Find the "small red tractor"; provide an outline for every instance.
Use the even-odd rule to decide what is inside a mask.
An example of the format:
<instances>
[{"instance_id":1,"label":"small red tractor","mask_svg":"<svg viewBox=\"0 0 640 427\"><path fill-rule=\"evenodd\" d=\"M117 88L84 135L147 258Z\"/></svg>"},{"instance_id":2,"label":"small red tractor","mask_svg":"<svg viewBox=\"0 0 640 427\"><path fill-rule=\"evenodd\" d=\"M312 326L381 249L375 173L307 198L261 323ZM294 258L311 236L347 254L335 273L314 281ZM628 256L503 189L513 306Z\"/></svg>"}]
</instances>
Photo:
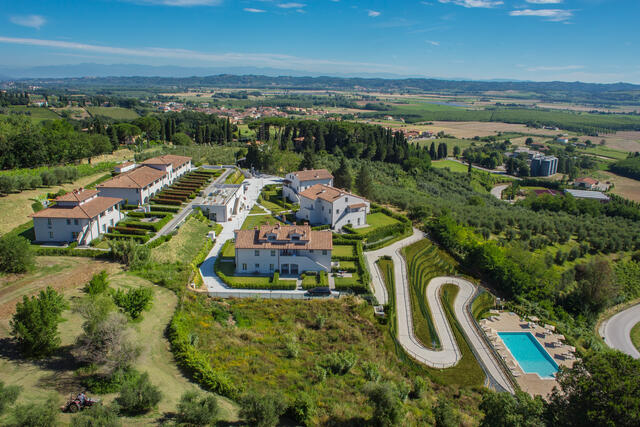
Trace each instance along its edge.
<instances>
[{"instance_id":1,"label":"small red tractor","mask_svg":"<svg viewBox=\"0 0 640 427\"><path fill-rule=\"evenodd\" d=\"M86 397L83 392L79 394L75 395L71 394L69 399L65 405L61 406L61 411L66 412L75 413L99 403L99 400Z\"/></svg>"}]
</instances>

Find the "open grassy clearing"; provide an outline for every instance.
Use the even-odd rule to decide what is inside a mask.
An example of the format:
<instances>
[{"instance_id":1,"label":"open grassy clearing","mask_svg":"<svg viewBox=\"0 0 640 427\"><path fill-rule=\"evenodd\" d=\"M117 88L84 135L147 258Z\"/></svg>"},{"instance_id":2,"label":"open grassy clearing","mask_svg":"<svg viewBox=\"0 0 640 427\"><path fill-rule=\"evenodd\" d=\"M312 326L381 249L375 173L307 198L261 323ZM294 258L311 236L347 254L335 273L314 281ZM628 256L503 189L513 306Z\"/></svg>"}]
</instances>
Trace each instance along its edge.
<instances>
[{"instance_id":1,"label":"open grassy clearing","mask_svg":"<svg viewBox=\"0 0 640 427\"><path fill-rule=\"evenodd\" d=\"M630 335L632 342L636 348L640 351L640 322L638 322L631 330Z\"/></svg>"},{"instance_id":2,"label":"open grassy clearing","mask_svg":"<svg viewBox=\"0 0 640 427\"><path fill-rule=\"evenodd\" d=\"M177 234L170 240L163 243L152 251L152 255L151 259L156 262L165 263L171 263L188 260L192 259L202 246L201 242L202 236L206 236L211 229L210 225L194 218L190 218L179 228Z\"/></svg>"},{"instance_id":3,"label":"open grassy clearing","mask_svg":"<svg viewBox=\"0 0 640 427\"><path fill-rule=\"evenodd\" d=\"M266 224L270 224L272 225L278 223L283 224L283 222L276 218L270 215L252 215L247 217L242 225L241 229L246 230L251 229L255 227L259 227Z\"/></svg>"},{"instance_id":4,"label":"open grassy clearing","mask_svg":"<svg viewBox=\"0 0 640 427\"><path fill-rule=\"evenodd\" d=\"M140 116L133 110L125 108L119 107L87 107L87 111L94 117L99 116L110 118L116 120L134 120Z\"/></svg>"},{"instance_id":5,"label":"open grassy clearing","mask_svg":"<svg viewBox=\"0 0 640 427\"><path fill-rule=\"evenodd\" d=\"M381 212L376 212L367 215L367 224L370 224L366 227L358 228L354 229L357 234L366 234L375 230L378 228L399 223L399 221L392 217L388 216Z\"/></svg>"},{"instance_id":6,"label":"open grassy clearing","mask_svg":"<svg viewBox=\"0 0 640 427\"><path fill-rule=\"evenodd\" d=\"M435 168L439 168L442 169L447 168L454 172L466 173L468 170L468 166L458 162L451 160L439 160L437 161L432 161L431 165Z\"/></svg>"},{"instance_id":7,"label":"open grassy clearing","mask_svg":"<svg viewBox=\"0 0 640 427\"><path fill-rule=\"evenodd\" d=\"M355 247L351 245L343 245L335 244L337 245L333 245L332 257L334 258L345 257L351 257L356 256L355 249Z\"/></svg>"},{"instance_id":8,"label":"open grassy clearing","mask_svg":"<svg viewBox=\"0 0 640 427\"><path fill-rule=\"evenodd\" d=\"M603 181L613 182L614 186L610 191L611 193L616 194L633 201L640 202L640 181L618 175L608 171L599 171L595 177Z\"/></svg>"},{"instance_id":9,"label":"open grassy clearing","mask_svg":"<svg viewBox=\"0 0 640 427\"><path fill-rule=\"evenodd\" d=\"M426 125L425 130L430 130L436 133L443 131L448 134L458 138L473 138L475 135L480 137L497 135L500 133L520 133L552 137L557 135L560 131L531 128L521 124L514 124L495 122L484 122L470 121L456 122L434 121L432 125Z\"/></svg>"},{"instance_id":10,"label":"open grassy clearing","mask_svg":"<svg viewBox=\"0 0 640 427\"><path fill-rule=\"evenodd\" d=\"M80 178L72 183L33 190L28 190L15 194L11 194L0 198L0 212L3 212L0 216L0 234L5 234L20 225L30 221L29 215L33 213L32 205L35 199L50 192L54 193L62 189L69 191L79 187L84 187L105 175L101 172Z\"/></svg>"},{"instance_id":11,"label":"open grassy clearing","mask_svg":"<svg viewBox=\"0 0 640 427\"><path fill-rule=\"evenodd\" d=\"M1 278L5 282L12 279L10 284L0 288L0 366L3 381L7 384L16 384L23 387L18 403L40 403L53 394L61 405L69 395L85 388L82 377L76 374L77 364L70 352L81 330L82 318L68 309L63 314L64 321L59 328L62 344L61 349L51 357L40 361L26 361L21 358L9 336L8 322L14 311L16 302L24 295L30 295L51 285L64 295L70 303L86 295L82 289L94 273L106 269L110 274L109 280L112 288L151 287L154 293L153 305L149 311L144 313L141 321L132 324L136 341L143 350L134 367L138 370L148 372L152 383L158 385L162 391L163 397L157 410L140 417L122 419L124 425L157 425L159 419L174 412L178 401L184 391L199 388L187 379L175 365L169 344L164 333L177 304L177 296L167 289L153 285L148 281L122 271L119 264L98 261L77 257L37 257L38 268L32 272L24 275ZM233 422L237 420L236 405L224 398L219 398L223 420ZM102 395L89 394L109 403L116 397L117 393ZM63 414L60 420L64 425L71 421L73 415ZM4 424L10 420L6 416L0 422Z\"/></svg>"},{"instance_id":12,"label":"open grassy clearing","mask_svg":"<svg viewBox=\"0 0 640 427\"><path fill-rule=\"evenodd\" d=\"M257 205L254 205L250 211L250 214L267 214L267 212L262 208L256 204Z\"/></svg>"},{"instance_id":13,"label":"open grassy clearing","mask_svg":"<svg viewBox=\"0 0 640 427\"><path fill-rule=\"evenodd\" d=\"M393 342L384 325L378 324L369 305L358 298L307 301L289 300L241 299L219 300L190 294L184 304L187 326L197 338L197 348L206 355L213 368L222 372L242 389L281 393L283 401L288 403L303 392L310 396L317 410L309 425L323 425L331 419L340 425L364 425L372 412L361 390L368 380L365 372L371 366L380 373L380 381L390 381L410 387L410 381L416 376L427 375L420 367L405 363L395 354ZM426 395L418 399L404 401L408 410L402 425L433 425L431 407L439 395L452 393L450 388L430 383L428 379ZM318 367L324 365L327 354L352 352L358 361L346 374L329 374L323 379L318 376ZM462 392L466 398L460 400L464 421L470 425L475 423L479 414L473 405L480 395L470 390Z\"/></svg>"}]
</instances>

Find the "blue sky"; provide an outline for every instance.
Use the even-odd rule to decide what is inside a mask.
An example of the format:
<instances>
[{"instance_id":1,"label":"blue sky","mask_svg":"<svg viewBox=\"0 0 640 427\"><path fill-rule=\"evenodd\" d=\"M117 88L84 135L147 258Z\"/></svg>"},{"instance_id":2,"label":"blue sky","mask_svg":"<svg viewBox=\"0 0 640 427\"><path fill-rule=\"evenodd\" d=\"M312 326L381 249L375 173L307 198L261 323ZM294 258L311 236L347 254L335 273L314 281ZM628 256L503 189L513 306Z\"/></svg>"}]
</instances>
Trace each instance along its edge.
<instances>
[{"instance_id":1,"label":"blue sky","mask_svg":"<svg viewBox=\"0 0 640 427\"><path fill-rule=\"evenodd\" d=\"M13 67L83 63L168 65L217 67L267 67L330 74L391 74L447 78L549 80L640 83L640 32L638 28L640 0L427 0L423 1L281 0L29 0L13 1L0 1L0 66Z\"/></svg>"}]
</instances>

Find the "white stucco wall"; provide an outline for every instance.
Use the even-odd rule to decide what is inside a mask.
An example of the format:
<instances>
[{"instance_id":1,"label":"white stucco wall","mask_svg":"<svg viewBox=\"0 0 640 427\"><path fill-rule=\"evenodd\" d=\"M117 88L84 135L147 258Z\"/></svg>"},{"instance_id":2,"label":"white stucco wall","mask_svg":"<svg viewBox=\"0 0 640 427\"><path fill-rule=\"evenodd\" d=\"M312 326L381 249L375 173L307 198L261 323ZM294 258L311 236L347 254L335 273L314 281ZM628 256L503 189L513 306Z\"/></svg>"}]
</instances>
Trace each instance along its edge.
<instances>
[{"instance_id":1,"label":"white stucco wall","mask_svg":"<svg viewBox=\"0 0 640 427\"><path fill-rule=\"evenodd\" d=\"M236 272L240 274L251 274L256 272L262 274L272 274L276 269L282 273L282 264L288 264L289 265L294 264L298 265L298 274L308 271L330 271L331 267L331 251L328 249L324 255L322 250L314 250L313 253L303 250L297 250L293 252L296 256L284 255L282 251L277 249L273 250L269 249L236 249ZM242 268L246 265L246 269Z\"/></svg>"},{"instance_id":2,"label":"white stucco wall","mask_svg":"<svg viewBox=\"0 0 640 427\"><path fill-rule=\"evenodd\" d=\"M331 203L320 198L313 200L304 197L300 197L300 209L296 215L299 220L307 220L311 225L326 224L337 230L341 228L345 225L350 223L354 228L366 226L366 215L370 210L370 204L366 199L351 195L345 195L336 200ZM349 210L347 206L364 203L367 206L354 210Z\"/></svg>"},{"instance_id":3,"label":"white stucco wall","mask_svg":"<svg viewBox=\"0 0 640 427\"><path fill-rule=\"evenodd\" d=\"M58 218L33 218L35 237L37 242L48 243L46 242L55 243L72 242L76 240L81 244L87 244L98 237L105 232L107 232L109 227L117 224L123 217L118 205L116 205L103 213L103 215L98 215L91 220L80 218L76 219ZM77 238L72 237L74 232L78 233Z\"/></svg>"}]
</instances>

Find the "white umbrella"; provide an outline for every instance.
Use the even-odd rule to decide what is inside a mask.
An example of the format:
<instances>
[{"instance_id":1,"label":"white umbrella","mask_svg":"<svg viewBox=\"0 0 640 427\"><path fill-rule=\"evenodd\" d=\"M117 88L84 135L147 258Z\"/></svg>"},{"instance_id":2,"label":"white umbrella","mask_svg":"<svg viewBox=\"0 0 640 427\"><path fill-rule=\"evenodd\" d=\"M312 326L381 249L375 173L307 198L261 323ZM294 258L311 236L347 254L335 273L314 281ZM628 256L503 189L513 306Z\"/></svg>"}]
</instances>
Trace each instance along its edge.
<instances>
[{"instance_id":1,"label":"white umbrella","mask_svg":"<svg viewBox=\"0 0 640 427\"><path fill-rule=\"evenodd\" d=\"M558 334L557 337L557 339L561 341L565 340L565 336L561 334Z\"/></svg>"},{"instance_id":2,"label":"white umbrella","mask_svg":"<svg viewBox=\"0 0 640 427\"><path fill-rule=\"evenodd\" d=\"M539 318L535 316L530 316L530 320L534 322L538 322L539 320Z\"/></svg>"}]
</instances>

